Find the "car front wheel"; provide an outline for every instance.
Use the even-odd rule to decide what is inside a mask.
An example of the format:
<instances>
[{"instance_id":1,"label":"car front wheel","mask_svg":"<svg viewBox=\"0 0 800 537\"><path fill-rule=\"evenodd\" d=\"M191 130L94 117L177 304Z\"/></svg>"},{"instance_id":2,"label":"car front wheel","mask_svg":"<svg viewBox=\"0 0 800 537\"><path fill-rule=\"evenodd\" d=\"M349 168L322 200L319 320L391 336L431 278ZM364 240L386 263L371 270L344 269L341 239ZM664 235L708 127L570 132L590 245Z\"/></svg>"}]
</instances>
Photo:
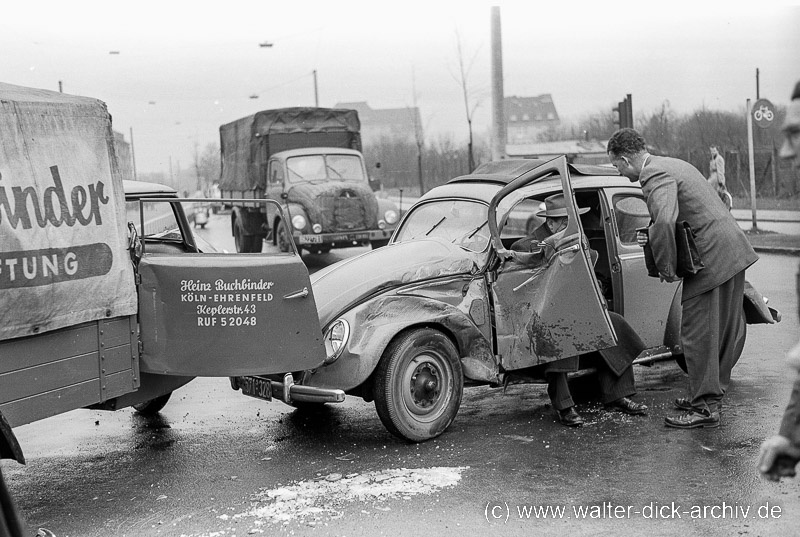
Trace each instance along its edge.
<instances>
[{"instance_id":1,"label":"car front wheel","mask_svg":"<svg viewBox=\"0 0 800 537\"><path fill-rule=\"evenodd\" d=\"M463 387L463 372L456 348L447 336L435 329L425 328L406 332L394 340L386 349L377 367L374 386L374 399L377 412L384 426L393 434L408 441L421 442L437 437L445 431L455 418L461 402Z\"/></svg>"}]
</instances>

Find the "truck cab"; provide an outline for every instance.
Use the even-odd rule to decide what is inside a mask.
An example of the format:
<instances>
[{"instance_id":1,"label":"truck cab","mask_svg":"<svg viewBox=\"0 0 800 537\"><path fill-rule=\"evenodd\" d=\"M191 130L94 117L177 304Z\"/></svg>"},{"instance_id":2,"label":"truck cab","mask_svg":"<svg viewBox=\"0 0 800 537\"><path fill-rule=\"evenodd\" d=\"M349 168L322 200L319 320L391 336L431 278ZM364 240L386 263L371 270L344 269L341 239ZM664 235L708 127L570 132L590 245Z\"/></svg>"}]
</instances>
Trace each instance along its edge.
<instances>
[{"instance_id":1,"label":"truck cab","mask_svg":"<svg viewBox=\"0 0 800 537\"><path fill-rule=\"evenodd\" d=\"M359 151L340 148L307 148L283 151L275 154L268 160L265 198L281 202L290 221L291 237L298 247L316 253L325 253L335 248L368 245L379 247L388 243L398 219L398 212L392 203L375 197L369 184L363 157ZM273 231L273 243L282 251L289 251L288 235L284 233L277 214L272 210L267 217Z\"/></svg>"}]
</instances>

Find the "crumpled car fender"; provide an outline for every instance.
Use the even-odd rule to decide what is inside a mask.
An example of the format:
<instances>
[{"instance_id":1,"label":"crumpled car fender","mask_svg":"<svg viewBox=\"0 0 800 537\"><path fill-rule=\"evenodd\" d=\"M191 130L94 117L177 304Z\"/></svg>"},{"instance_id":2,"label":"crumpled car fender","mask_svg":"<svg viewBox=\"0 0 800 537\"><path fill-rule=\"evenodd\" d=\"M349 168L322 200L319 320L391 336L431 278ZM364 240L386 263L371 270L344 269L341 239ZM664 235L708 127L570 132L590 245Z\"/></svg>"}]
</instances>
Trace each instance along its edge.
<instances>
[{"instance_id":1,"label":"crumpled car fender","mask_svg":"<svg viewBox=\"0 0 800 537\"><path fill-rule=\"evenodd\" d=\"M466 312L448 303L424 297L388 295L376 298L357 307L342 316L350 325L351 333L345 351L335 362L305 373L302 383L310 386L351 390L365 382L372 374L389 344L398 334L408 329L424 326L438 328L454 340L462 361L465 377L495 383L499 382L497 365L491 345L468 315L469 305L466 306Z\"/></svg>"}]
</instances>

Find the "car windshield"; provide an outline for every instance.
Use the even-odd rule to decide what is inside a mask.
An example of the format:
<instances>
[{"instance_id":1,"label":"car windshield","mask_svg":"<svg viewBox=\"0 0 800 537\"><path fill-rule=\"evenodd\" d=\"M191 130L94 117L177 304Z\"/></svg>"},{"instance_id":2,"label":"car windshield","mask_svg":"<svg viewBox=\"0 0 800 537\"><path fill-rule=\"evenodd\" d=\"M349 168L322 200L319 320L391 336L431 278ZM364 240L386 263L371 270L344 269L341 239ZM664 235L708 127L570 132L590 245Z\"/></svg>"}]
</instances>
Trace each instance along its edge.
<instances>
[{"instance_id":1,"label":"car windshield","mask_svg":"<svg viewBox=\"0 0 800 537\"><path fill-rule=\"evenodd\" d=\"M482 252L487 248L490 241L488 228L487 214L488 208L486 204L465 200L436 200L419 205L412 210L403 222L395 237L394 242L400 242L429 237L433 237L442 239L474 252Z\"/></svg>"},{"instance_id":2,"label":"car windshield","mask_svg":"<svg viewBox=\"0 0 800 537\"><path fill-rule=\"evenodd\" d=\"M295 183L309 181L365 181L361 158L354 155L346 155L331 154L327 155L310 155L287 158L287 167L289 174L289 181Z\"/></svg>"}]
</instances>

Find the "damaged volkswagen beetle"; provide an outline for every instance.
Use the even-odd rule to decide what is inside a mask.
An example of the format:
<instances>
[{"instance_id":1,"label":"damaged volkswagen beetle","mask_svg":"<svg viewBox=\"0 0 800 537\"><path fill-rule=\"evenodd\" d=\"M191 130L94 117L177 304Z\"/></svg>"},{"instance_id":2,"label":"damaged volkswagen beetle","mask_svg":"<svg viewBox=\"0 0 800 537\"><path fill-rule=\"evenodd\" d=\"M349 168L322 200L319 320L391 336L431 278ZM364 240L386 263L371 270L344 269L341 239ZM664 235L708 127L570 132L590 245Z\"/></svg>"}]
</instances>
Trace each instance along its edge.
<instances>
[{"instance_id":1,"label":"damaged volkswagen beetle","mask_svg":"<svg viewBox=\"0 0 800 537\"><path fill-rule=\"evenodd\" d=\"M378 416L389 431L401 438L419 443L444 433L457 414L464 386L484 385L499 386L512 382L545 382L541 366L556 360L578 357L583 369L598 352L618 344L609 311L624 317L646 346L634 363L646 363L680 356L680 283L667 283L648 277L642 249L636 244L636 230L650 221L641 188L606 166L570 166L563 156L552 160L504 160L485 164L470 175L458 177L422 196L405 215L387 247L338 262L312 275L312 285L327 352L323 366L296 374L296 383L322 388L337 388L375 403ZM568 225L531 253L511 251L511 243L523 237L545 198L559 192L565 193Z\"/></svg>"}]
</instances>

